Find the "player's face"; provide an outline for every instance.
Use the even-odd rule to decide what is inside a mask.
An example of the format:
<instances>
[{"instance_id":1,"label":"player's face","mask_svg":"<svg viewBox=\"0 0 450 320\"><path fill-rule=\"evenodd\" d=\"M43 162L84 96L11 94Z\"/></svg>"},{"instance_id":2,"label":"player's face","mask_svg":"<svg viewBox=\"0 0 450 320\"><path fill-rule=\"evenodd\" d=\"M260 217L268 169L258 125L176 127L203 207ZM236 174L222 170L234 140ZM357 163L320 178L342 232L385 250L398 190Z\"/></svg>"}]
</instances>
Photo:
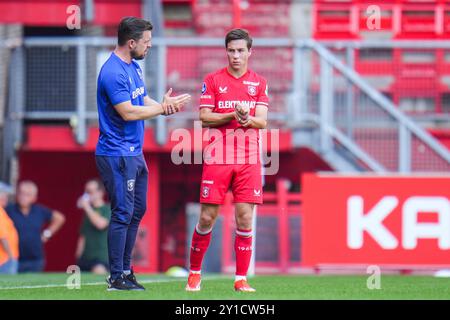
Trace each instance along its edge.
<instances>
[{"instance_id":1,"label":"player's face","mask_svg":"<svg viewBox=\"0 0 450 320\"><path fill-rule=\"evenodd\" d=\"M134 41L134 44L132 44L132 48L130 52L132 58L136 60L143 60L150 49L151 45L151 31L144 31L143 34L142 38L137 41Z\"/></svg>"},{"instance_id":2,"label":"player's face","mask_svg":"<svg viewBox=\"0 0 450 320\"><path fill-rule=\"evenodd\" d=\"M247 68L249 58L251 54L251 50L247 49L247 41L243 39L238 40L233 40L228 43L226 48L227 52L228 61L230 68L236 71L239 71Z\"/></svg>"}]
</instances>

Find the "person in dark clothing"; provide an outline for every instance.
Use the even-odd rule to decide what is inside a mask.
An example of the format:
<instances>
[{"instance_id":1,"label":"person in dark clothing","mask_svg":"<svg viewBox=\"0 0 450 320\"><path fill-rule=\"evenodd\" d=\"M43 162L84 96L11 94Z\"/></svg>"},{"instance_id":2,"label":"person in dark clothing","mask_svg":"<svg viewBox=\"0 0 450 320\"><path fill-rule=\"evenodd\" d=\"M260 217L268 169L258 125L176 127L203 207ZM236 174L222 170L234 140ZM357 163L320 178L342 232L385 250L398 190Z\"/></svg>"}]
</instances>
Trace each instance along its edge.
<instances>
[{"instance_id":1,"label":"person in dark clothing","mask_svg":"<svg viewBox=\"0 0 450 320\"><path fill-rule=\"evenodd\" d=\"M60 229L65 222L65 216L57 210L53 210L36 203L38 198L38 187L33 181L22 181L18 186L16 203L7 206L6 211L14 224L19 236L19 273L26 272L41 272L44 270L45 262L44 243L50 240L55 233Z\"/></svg>"}]
</instances>

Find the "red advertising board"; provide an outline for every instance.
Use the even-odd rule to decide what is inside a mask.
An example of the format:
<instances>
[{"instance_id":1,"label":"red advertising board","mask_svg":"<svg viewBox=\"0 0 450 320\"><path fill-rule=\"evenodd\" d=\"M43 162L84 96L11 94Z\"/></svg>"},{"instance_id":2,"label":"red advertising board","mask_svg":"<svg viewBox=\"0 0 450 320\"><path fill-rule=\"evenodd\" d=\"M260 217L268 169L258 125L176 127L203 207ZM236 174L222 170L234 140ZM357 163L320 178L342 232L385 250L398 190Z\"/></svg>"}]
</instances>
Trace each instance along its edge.
<instances>
[{"instance_id":1,"label":"red advertising board","mask_svg":"<svg viewBox=\"0 0 450 320\"><path fill-rule=\"evenodd\" d=\"M348 176L325 174L307 174L302 177L303 186L302 261L304 266L335 265L354 265L369 264L407 266L450 266L450 176Z\"/></svg>"}]
</instances>

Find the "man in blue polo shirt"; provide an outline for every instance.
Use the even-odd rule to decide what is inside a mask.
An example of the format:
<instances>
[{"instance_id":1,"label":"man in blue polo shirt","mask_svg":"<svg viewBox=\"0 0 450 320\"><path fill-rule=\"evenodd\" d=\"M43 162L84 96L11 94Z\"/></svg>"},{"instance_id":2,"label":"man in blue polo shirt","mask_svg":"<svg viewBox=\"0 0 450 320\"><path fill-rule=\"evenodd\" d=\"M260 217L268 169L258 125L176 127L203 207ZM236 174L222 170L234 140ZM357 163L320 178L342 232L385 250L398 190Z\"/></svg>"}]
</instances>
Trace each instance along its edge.
<instances>
[{"instance_id":1,"label":"man in blue polo shirt","mask_svg":"<svg viewBox=\"0 0 450 320\"><path fill-rule=\"evenodd\" d=\"M144 120L153 118L160 115L170 115L181 110L182 106L191 99L188 94L171 97L172 88L165 94L161 104L148 97L143 78L143 72L135 60L144 59L151 46L151 31L153 27L149 21L132 17L126 17L120 23L118 29L118 44L114 51L102 67L98 77L97 96L100 134L96 150L96 164L111 201L111 217L108 233L108 248L110 275L107 280L109 290L144 290L144 287L137 282L131 267L131 256L140 222L146 210L146 203L148 170L142 151L144 131Z\"/></svg>"},{"instance_id":2,"label":"man in blue polo shirt","mask_svg":"<svg viewBox=\"0 0 450 320\"><path fill-rule=\"evenodd\" d=\"M38 188L34 182L26 180L19 183L17 190L17 202L7 206L6 210L14 225L17 230L19 238L19 273L26 272L42 272L44 268L45 262L44 245L62 226L65 222L65 218L63 214L56 210L52 210L44 206L37 204ZM42 228L47 225L45 229Z\"/></svg>"}]
</instances>

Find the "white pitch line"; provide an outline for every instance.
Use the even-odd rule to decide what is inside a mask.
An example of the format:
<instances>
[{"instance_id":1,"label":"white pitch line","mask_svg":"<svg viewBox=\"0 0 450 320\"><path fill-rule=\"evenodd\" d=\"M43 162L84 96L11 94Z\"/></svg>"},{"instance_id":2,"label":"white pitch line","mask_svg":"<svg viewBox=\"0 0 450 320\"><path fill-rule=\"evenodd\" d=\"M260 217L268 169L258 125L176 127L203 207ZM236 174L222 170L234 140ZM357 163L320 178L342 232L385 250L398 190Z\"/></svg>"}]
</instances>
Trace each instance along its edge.
<instances>
[{"instance_id":1,"label":"white pitch line","mask_svg":"<svg viewBox=\"0 0 450 320\"><path fill-rule=\"evenodd\" d=\"M56 288L62 288L67 287L67 284L50 284L48 285L23 286L7 287L0 287L0 291L3 290L10 290L29 289L33 289ZM178 279L154 279L142 280L138 282L145 284L148 283L174 282L181 281L187 281L187 278L180 278ZM82 282L80 283L81 287L84 286L92 286L103 285L107 286L106 281L102 282L96 282L84 283ZM226 278L227 277L221 276L207 276L202 280L211 280L215 279Z\"/></svg>"},{"instance_id":2,"label":"white pitch line","mask_svg":"<svg viewBox=\"0 0 450 320\"><path fill-rule=\"evenodd\" d=\"M27 286L5 287L0 287L0 290L8 290L29 289L35 289L52 288L67 287L67 284L51 284L47 285L43 285ZM143 280L138 282L143 283L145 284L148 283L167 282L186 281L186 279L158 279L152 280L148 279L150 280ZM100 282L80 283L80 286L90 286L103 285L107 285L105 280L105 282Z\"/></svg>"}]
</instances>

